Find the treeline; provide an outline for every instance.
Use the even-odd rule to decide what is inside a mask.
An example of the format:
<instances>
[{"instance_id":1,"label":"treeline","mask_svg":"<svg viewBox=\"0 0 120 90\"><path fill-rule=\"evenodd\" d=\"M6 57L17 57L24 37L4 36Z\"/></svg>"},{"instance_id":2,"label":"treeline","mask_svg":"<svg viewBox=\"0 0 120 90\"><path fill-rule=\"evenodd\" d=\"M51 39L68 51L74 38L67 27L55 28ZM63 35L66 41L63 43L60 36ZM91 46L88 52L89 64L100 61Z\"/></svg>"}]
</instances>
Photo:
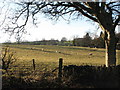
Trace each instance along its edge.
<instances>
[{"instance_id":1,"label":"treeline","mask_svg":"<svg viewBox=\"0 0 120 90\"><path fill-rule=\"evenodd\" d=\"M12 43L10 44L13 44L17 43L21 44L34 45L54 45L69 46L80 46L84 47L99 48L105 48L105 43L103 37L104 39L104 35L101 31L100 36L97 37L93 39L91 35L90 37L90 33L85 33L87 34L83 36L83 38L74 37L73 40L68 40L66 39L68 38L64 37L60 40L53 40L55 39L48 40L42 39L44 40L36 41L30 41L18 42ZM117 48L118 49L120 49L120 33L117 33L116 35L118 39ZM10 43L6 42L6 45L8 43L9 44L11 43L9 42Z\"/></svg>"},{"instance_id":2,"label":"treeline","mask_svg":"<svg viewBox=\"0 0 120 90\"><path fill-rule=\"evenodd\" d=\"M76 46L88 47L95 48L105 48L104 34L105 33L101 32L99 37L92 39L92 38L89 33L85 33L87 34L82 38L74 38L73 41L73 45ZM116 34L117 42L116 48L120 50L120 33L118 33Z\"/></svg>"},{"instance_id":3,"label":"treeline","mask_svg":"<svg viewBox=\"0 0 120 90\"><path fill-rule=\"evenodd\" d=\"M98 38L95 38L93 40L89 33L85 33L87 34L82 38L77 38L73 39L73 45L76 46L89 47L103 48L105 48L104 38L103 40L102 36L102 32Z\"/></svg>"},{"instance_id":4,"label":"treeline","mask_svg":"<svg viewBox=\"0 0 120 90\"><path fill-rule=\"evenodd\" d=\"M66 41L60 40L62 41L51 39L52 40L47 40L43 39L45 40L35 41L29 41L19 42L19 44L32 45L55 45L68 46L72 46L72 40L70 41L64 40ZM17 44L18 44L18 43L17 42Z\"/></svg>"}]
</instances>

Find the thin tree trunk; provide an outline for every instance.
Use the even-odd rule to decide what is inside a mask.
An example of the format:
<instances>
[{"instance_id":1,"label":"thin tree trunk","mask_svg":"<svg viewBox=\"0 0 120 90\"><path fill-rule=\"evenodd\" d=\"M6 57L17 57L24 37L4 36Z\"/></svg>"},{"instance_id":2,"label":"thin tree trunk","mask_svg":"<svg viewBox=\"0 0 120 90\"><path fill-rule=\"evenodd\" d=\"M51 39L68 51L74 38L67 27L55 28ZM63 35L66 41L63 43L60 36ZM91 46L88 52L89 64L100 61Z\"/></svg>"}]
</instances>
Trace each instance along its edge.
<instances>
[{"instance_id":1,"label":"thin tree trunk","mask_svg":"<svg viewBox=\"0 0 120 90\"><path fill-rule=\"evenodd\" d=\"M116 66L116 40L115 33L113 32L107 32L107 39L105 40L106 50L106 61L105 64L106 62L106 67L111 66Z\"/></svg>"}]
</instances>

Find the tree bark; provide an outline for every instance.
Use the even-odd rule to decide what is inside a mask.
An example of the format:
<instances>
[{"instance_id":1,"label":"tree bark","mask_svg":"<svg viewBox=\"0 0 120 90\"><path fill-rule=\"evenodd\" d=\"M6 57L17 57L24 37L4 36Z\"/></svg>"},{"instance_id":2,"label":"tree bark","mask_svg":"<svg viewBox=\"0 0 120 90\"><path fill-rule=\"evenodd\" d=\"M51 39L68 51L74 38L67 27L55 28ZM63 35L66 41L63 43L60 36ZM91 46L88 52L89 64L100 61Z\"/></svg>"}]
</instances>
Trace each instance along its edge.
<instances>
[{"instance_id":1,"label":"tree bark","mask_svg":"<svg viewBox=\"0 0 120 90\"><path fill-rule=\"evenodd\" d=\"M112 66L116 66L116 48L117 40L115 34L115 28L113 24L112 16L108 13L103 10L102 13L98 14L98 16L99 24L101 28L105 33L104 32L104 37L106 49L106 60L105 61L106 67Z\"/></svg>"},{"instance_id":2,"label":"tree bark","mask_svg":"<svg viewBox=\"0 0 120 90\"><path fill-rule=\"evenodd\" d=\"M108 31L106 32L107 36L106 34L107 38L105 39L106 51L106 62L105 60L106 67L111 66L116 66L116 45L117 41L116 43L116 38L114 30L110 31Z\"/></svg>"}]
</instances>

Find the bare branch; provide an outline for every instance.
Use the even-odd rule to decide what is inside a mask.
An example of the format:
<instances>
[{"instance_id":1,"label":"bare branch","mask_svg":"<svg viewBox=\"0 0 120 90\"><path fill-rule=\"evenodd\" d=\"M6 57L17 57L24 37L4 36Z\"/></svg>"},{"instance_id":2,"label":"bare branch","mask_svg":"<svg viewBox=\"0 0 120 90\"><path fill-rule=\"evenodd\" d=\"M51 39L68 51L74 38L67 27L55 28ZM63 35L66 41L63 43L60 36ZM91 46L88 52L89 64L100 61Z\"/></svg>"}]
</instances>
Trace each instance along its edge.
<instances>
[{"instance_id":1,"label":"bare branch","mask_svg":"<svg viewBox=\"0 0 120 90\"><path fill-rule=\"evenodd\" d=\"M0 27L3 27L1 26L5 23L8 13L9 9L9 5L5 8L7 8L5 12L5 13L2 13L2 10L4 12L4 9L5 5L3 5L0 9L1 13L0 11L1 18L4 14L4 16L3 20L1 20Z\"/></svg>"},{"instance_id":2,"label":"bare branch","mask_svg":"<svg viewBox=\"0 0 120 90\"><path fill-rule=\"evenodd\" d=\"M93 11L95 10L91 9L91 7L89 6L90 8L86 7L85 5L83 5L79 2L73 2L74 5L86 11L92 15L96 13ZM87 6L89 5L87 3L86 3Z\"/></svg>"},{"instance_id":3,"label":"bare branch","mask_svg":"<svg viewBox=\"0 0 120 90\"><path fill-rule=\"evenodd\" d=\"M114 28L117 26L120 21L120 15L119 15L114 24Z\"/></svg>"},{"instance_id":4,"label":"bare branch","mask_svg":"<svg viewBox=\"0 0 120 90\"><path fill-rule=\"evenodd\" d=\"M25 28L24 28L29 20L29 17L32 16L33 22L34 23L35 23L34 21L36 20L35 17L38 13L43 13L45 14L50 18L58 20L59 17L62 17L65 21L64 15L68 14L70 16L69 19L70 19L71 15L72 17L74 13L77 13L77 18L80 14L82 15L89 18L90 19L96 22L100 23L101 20L102 22L104 15L105 17L106 22L104 22L104 25L110 24L108 25L113 25L113 22L116 16L116 12L118 16L120 12L116 9L114 8L119 4L115 2L109 2L111 3L107 2L42 2L42 1L40 2L32 0L31 2L26 2L18 3L18 4L23 7L22 8L20 12L19 13L15 13L17 14L15 18L14 16L15 22L13 24L16 26L12 28L8 27L11 30L15 31L17 30L16 34L17 33L26 31L25 30ZM23 16L24 14L25 18L23 25L19 25L17 21L19 21L17 20ZM118 21L117 19L115 22L115 26Z\"/></svg>"},{"instance_id":5,"label":"bare branch","mask_svg":"<svg viewBox=\"0 0 120 90\"><path fill-rule=\"evenodd\" d=\"M115 9L110 9L113 11L118 12L116 13L120 14L120 11Z\"/></svg>"},{"instance_id":6,"label":"bare branch","mask_svg":"<svg viewBox=\"0 0 120 90\"><path fill-rule=\"evenodd\" d=\"M28 9L29 8L24 8L20 10L21 11L17 13L20 13L16 16L14 16L16 17L12 19L15 19L15 22L11 22L14 24L17 22L21 15L23 15L23 13L25 13Z\"/></svg>"},{"instance_id":7,"label":"bare branch","mask_svg":"<svg viewBox=\"0 0 120 90\"><path fill-rule=\"evenodd\" d=\"M98 20L92 16L89 15L81 9L78 10L83 14L83 15L96 22L98 22Z\"/></svg>"},{"instance_id":8,"label":"bare branch","mask_svg":"<svg viewBox=\"0 0 120 90\"><path fill-rule=\"evenodd\" d=\"M94 11L89 8L86 7L85 6L79 3L77 3L75 2L73 3L73 6L78 11L83 14L83 15L96 22L98 22L97 19L94 16L92 16L94 14ZM89 12L87 13L87 12ZM90 10L91 10L91 11ZM86 11L86 12L85 12ZM89 14L88 14L89 13ZM91 14L91 15L90 14Z\"/></svg>"}]
</instances>

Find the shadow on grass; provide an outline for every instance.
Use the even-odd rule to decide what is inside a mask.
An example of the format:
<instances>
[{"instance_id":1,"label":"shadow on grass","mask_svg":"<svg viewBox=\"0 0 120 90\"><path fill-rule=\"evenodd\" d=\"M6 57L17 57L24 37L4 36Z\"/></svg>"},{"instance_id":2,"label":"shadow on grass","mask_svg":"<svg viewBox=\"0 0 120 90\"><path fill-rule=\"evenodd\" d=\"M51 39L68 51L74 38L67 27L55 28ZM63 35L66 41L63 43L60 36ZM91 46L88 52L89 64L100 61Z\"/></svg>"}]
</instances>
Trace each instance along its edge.
<instances>
[{"instance_id":1,"label":"shadow on grass","mask_svg":"<svg viewBox=\"0 0 120 90\"><path fill-rule=\"evenodd\" d=\"M87 87L102 88L120 88L120 65L119 65L115 67L96 66L87 66L89 65L84 66L68 65L70 66L65 66L64 69L64 77L69 78L69 82L66 83L72 83L68 86L74 86L78 84L79 84L83 87Z\"/></svg>"},{"instance_id":2,"label":"shadow on grass","mask_svg":"<svg viewBox=\"0 0 120 90\"><path fill-rule=\"evenodd\" d=\"M3 83L2 85L3 89L4 89L8 88L13 90L13 87L15 89L14 90L18 90L16 88L28 89L35 88L35 89L44 88L120 88L120 65L115 67L111 67L97 66L87 66L89 65L83 66L70 65L68 66L64 66L63 71L62 83L60 83L58 82L58 78L55 76L50 76L51 73L50 72L42 75L40 78L40 79L35 80L35 78L29 78L25 79L21 77L9 76L3 76L2 79L3 80L2 83ZM47 77L46 74L49 74Z\"/></svg>"},{"instance_id":3,"label":"shadow on grass","mask_svg":"<svg viewBox=\"0 0 120 90\"><path fill-rule=\"evenodd\" d=\"M7 89L16 89L16 90L21 88L22 90L27 89L31 89L32 88L36 89L43 88L62 88L60 87L64 88L64 86L63 86L58 83L58 79L57 78L53 80L51 80L51 81L44 78L40 80L36 81L32 80L33 79L29 80L25 81L25 80L21 78L15 77L11 76L13 77L3 77L3 81L4 79L2 87L4 89L2 90Z\"/></svg>"}]
</instances>

